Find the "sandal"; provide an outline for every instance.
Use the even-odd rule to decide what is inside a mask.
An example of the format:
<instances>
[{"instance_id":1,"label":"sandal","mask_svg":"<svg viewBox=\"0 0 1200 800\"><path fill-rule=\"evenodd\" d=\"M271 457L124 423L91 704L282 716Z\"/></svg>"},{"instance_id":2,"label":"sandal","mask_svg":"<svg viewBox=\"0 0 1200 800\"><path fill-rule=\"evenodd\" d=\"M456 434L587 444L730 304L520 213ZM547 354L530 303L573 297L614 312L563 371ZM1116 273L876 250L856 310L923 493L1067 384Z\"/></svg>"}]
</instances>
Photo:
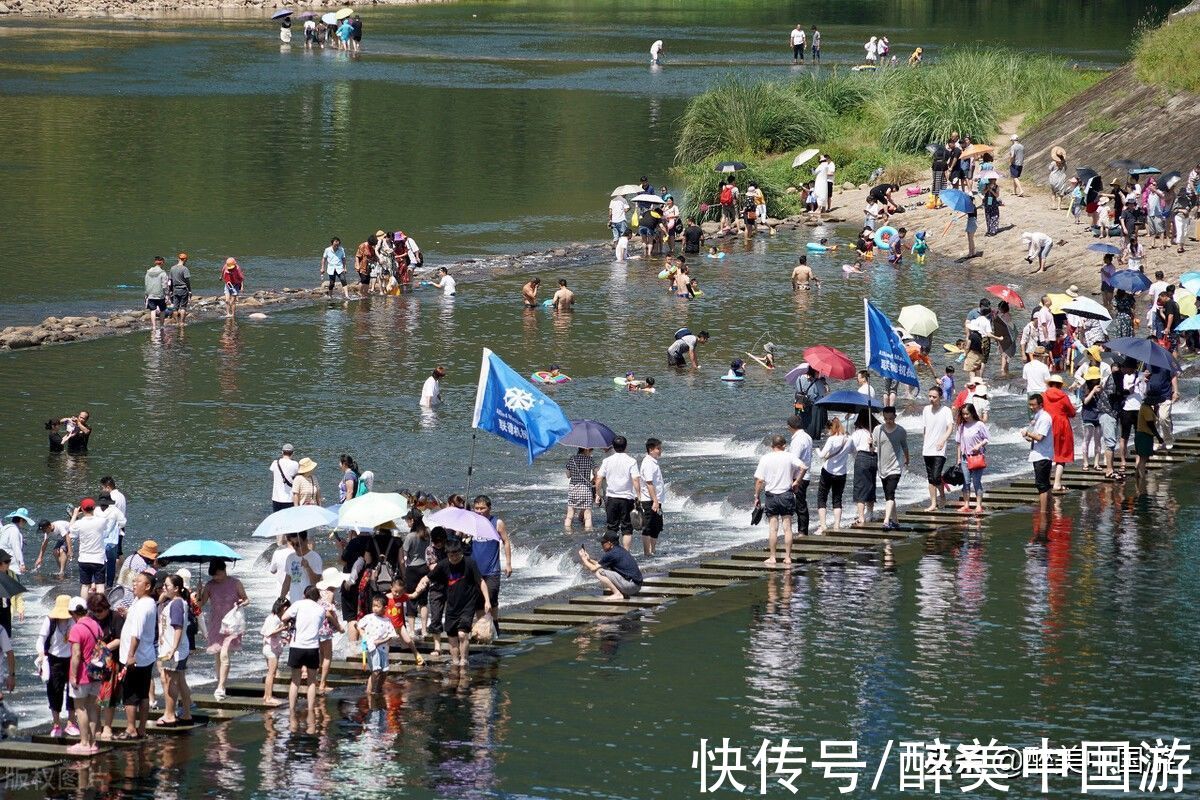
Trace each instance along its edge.
<instances>
[{"instance_id":1,"label":"sandal","mask_svg":"<svg viewBox=\"0 0 1200 800\"><path fill-rule=\"evenodd\" d=\"M425 660L423 656L419 654L417 654L415 659L415 663L417 667L423 667L425 664Z\"/></svg>"}]
</instances>

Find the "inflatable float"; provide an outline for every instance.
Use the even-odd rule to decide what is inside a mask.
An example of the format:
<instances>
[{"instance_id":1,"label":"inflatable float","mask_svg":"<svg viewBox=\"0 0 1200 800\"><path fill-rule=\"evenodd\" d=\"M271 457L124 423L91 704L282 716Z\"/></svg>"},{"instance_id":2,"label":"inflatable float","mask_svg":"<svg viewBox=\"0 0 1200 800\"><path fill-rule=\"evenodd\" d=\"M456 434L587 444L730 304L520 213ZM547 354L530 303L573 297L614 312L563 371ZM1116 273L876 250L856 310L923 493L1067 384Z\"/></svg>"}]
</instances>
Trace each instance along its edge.
<instances>
[{"instance_id":1,"label":"inflatable float","mask_svg":"<svg viewBox=\"0 0 1200 800\"><path fill-rule=\"evenodd\" d=\"M815 242L808 242L805 248L809 251L821 253L822 252L832 251L837 249L837 245L826 245Z\"/></svg>"},{"instance_id":2,"label":"inflatable float","mask_svg":"<svg viewBox=\"0 0 1200 800\"><path fill-rule=\"evenodd\" d=\"M567 382L571 380L567 375L561 373L555 377L549 371L543 370L532 373L531 380L536 383L549 384L559 384Z\"/></svg>"},{"instance_id":3,"label":"inflatable float","mask_svg":"<svg viewBox=\"0 0 1200 800\"><path fill-rule=\"evenodd\" d=\"M727 373L721 377L722 381L730 383L739 383L744 381L744 376L739 376L731 373Z\"/></svg>"},{"instance_id":4,"label":"inflatable float","mask_svg":"<svg viewBox=\"0 0 1200 800\"><path fill-rule=\"evenodd\" d=\"M888 239L893 235L897 235L898 231L894 227L888 226L883 226L875 232L873 237L876 247L882 250L889 250Z\"/></svg>"}]
</instances>

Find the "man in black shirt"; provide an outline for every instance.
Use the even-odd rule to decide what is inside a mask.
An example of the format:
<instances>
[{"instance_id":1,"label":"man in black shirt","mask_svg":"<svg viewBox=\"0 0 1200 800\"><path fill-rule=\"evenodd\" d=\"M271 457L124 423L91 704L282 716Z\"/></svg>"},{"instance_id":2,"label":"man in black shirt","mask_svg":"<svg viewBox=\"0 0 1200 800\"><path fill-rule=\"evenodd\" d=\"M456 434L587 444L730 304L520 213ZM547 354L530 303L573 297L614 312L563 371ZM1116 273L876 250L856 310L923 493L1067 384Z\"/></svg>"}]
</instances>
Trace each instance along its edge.
<instances>
[{"instance_id":1,"label":"man in black shirt","mask_svg":"<svg viewBox=\"0 0 1200 800\"><path fill-rule=\"evenodd\" d=\"M697 224L694 218L689 217L687 220L687 225L683 233L684 241L683 253L687 254L699 254L703 245L704 235L702 228Z\"/></svg>"},{"instance_id":2,"label":"man in black shirt","mask_svg":"<svg viewBox=\"0 0 1200 800\"><path fill-rule=\"evenodd\" d=\"M1131 198L1126 201L1124 210L1120 214L1119 222L1122 233L1126 240L1136 235L1138 217L1135 200Z\"/></svg>"},{"instance_id":3,"label":"man in black shirt","mask_svg":"<svg viewBox=\"0 0 1200 800\"><path fill-rule=\"evenodd\" d=\"M606 532L601 539L601 545L604 552L599 561L592 559L585 548L580 546L579 555L582 566L593 573L607 592L606 599L619 602L639 593L642 587L643 577L634 557L620 545L619 537L616 533Z\"/></svg>"},{"instance_id":4,"label":"man in black shirt","mask_svg":"<svg viewBox=\"0 0 1200 800\"><path fill-rule=\"evenodd\" d=\"M451 654L451 666L466 666L469 653L469 639L476 616L476 608L482 596L482 615L490 614L492 606L487 585L474 561L464 556L462 545L456 538L449 538L446 545L446 560L440 560L420 581L410 597L417 597L432 585L443 590L445 595L445 616L444 631L448 636Z\"/></svg>"}]
</instances>

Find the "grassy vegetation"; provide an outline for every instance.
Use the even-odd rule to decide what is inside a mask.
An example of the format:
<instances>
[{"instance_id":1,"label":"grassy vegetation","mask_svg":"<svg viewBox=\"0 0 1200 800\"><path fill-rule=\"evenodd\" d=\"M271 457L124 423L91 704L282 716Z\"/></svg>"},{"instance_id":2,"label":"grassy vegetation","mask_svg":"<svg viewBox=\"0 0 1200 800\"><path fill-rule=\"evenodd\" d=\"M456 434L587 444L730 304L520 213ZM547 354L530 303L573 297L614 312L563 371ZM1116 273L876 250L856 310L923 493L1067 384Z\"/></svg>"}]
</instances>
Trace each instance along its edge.
<instances>
[{"instance_id":1,"label":"grassy vegetation","mask_svg":"<svg viewBox=\"0 0 1200 800\"><path fill-rule=\"evenodd\" d=\"M785 82L754 83L731 77L690 102L682 120L675 161L688 186L688 210L693 212L700 203L714 203L718 176L709 171L716 160L737 159L751 165L738 179L741 186L754 179L765 188L773 217L795 212L804 198L781 196L788 186L800 186L815 164L792 171L790 154L810 146L828 153L838 167L837 182L864 183L878 167L901 184L928 171L926 146L958 131L971 134L976 141L993 141L1003 120L1023 113L1026 128L1099 79L1099 74L1077 70L1064 60L999 48L970 48L950 51L918 69L892 68L875 74L833 69L819 76L808 75Z\"/></svg>"},{"instance_id":2,"label":"grassy vegetation","mask_svg":"<svg viewBox=\"0 0 1200 800\"><path fill-rule=\"evenodd\" d=\"M1136 75L1142 82L1171 89L1200 92L1200 14L1191 14L1171 19L1167 24L1144 31L1134 47L1134 62Z\"/></svg>"}]
</instances>

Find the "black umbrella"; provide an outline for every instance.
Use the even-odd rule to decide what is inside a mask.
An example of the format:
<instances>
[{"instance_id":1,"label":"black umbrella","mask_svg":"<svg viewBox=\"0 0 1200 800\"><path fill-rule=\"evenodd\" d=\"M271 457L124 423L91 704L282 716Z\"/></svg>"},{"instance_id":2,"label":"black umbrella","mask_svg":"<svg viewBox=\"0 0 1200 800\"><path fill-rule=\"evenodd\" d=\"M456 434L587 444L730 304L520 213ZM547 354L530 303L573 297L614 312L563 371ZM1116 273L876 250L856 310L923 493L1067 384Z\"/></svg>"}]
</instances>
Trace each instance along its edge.
<instances>
[{"instance_id":1,"label":"black umbrella","mask_svg":"<svg viewBox=\"0 0 1200 800\"><path fill-rule=\"evenodd\" d=\"M1172 171L1158 177L1157 182L1158 188L1163 191L1167 191L1174 187L1182 178L1180 171Z\"/></svg>"},{"instance_id":2,"label":"black umbrella","mask_svg":"<svg viewBox=\"0 0 1200 800\"><path fill-rule=\"evenodd\" d=\"M1110 166L1121 171L1127 172L1131 172L1135 170L1147 168L1149 165L1139 161L1127 159L1122 159L1109 162Z\"/></svg>"},{"instance_id":3,"label":"black umbrella","mask_svg":"<svg viewBox=\"0 0 1200 800\"><path fill-rule=\"evenodd\" d=\"M9 572L0 572L0 598L10 599L27 591L23 585Z\"/></svg>"},{"instance_id":4,"label":"black umbrella","mask_svg":"<svg viewBox=\"0 0 1200 800\"><path fill-rule=\"evenodd\" d=\"M1081 184L1085 185L1092 180L1101 178L1100 174L1090 167L1082 167L1076 169L1076 174Z\"/></svg>"}]
</instances>

